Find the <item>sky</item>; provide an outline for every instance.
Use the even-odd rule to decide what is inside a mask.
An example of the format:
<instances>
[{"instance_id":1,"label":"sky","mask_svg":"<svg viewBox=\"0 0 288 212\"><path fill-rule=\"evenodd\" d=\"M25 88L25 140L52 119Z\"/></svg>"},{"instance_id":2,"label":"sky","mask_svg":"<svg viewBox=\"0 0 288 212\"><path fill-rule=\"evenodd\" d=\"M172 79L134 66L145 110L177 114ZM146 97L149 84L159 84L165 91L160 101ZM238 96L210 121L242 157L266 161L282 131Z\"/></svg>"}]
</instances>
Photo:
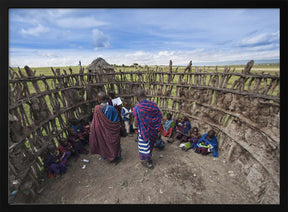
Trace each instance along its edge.
<instances>
[{"instance_id":1,"label":"sky","mask_svg":"<svg viewBox=\"0 0 288 212\"><path fill-rule=\"evenodd\" d=\"M77 66L81 60L82 65L88 65L98 57L103 57L109 64L126 65L131 65L135 63L142 65L169 65L169 60L173 60L173 65L187 65L191 59L193 65L211 65L215 63L240 60L261 60L280 59L280 9L67 9L17 9L9 8L9 66L16 67L22 67L26 65L33 67Z\"/></svg>"}]
</instances>

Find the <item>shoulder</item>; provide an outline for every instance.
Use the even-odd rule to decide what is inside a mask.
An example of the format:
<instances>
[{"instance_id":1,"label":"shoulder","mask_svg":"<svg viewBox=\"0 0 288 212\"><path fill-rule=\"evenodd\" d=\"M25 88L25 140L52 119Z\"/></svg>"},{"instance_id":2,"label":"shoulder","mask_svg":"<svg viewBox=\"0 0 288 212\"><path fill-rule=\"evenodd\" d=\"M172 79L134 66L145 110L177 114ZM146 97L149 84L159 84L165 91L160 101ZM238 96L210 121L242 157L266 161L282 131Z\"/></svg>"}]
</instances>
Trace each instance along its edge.
<instances>
[{"instance_id":1,"label":"shoulder","mask_svg":"<svg viewBox=\"0 0 288 212\"><path fill-rule=\"evenodd\" d=\"M158 106L155 102L150 100L146 100L146 102L144 103L146 106L150 106L149 107L154 109L155 110L161 111L160 110Z\"/></svg>"},{"instance_id":2,"label":"shoulder","mask_svg":"<svg viewBox=\"0 0 288 212\"><path fill-rule=\"evenodd\" d=\"M207 133L206 133L202 135L201 138L201 139L205 139L205 138L207 135Z\"/></svg>"},{"instance_id":3,"label":"shoulder","mask_svg":"<svg viewBox=\"0 0 288 212\"><path fill-rule=\"evenodd\" d=\"M117 111L115 107L110 105L108 105L109 109Z\"/></svg>"},{"instance_id":4,"label":"shoulder","mask_svg":"<svg viewBox=\"0 0 288 212\"><path fill-rule=\"evenodd\" d=\"M112 111L118 113L116 108L114 106L108 105L107 106L109 111Z\"/></svg>"},{"instance_id":5,"label":"shoulder","mask_svg":"<svg viewBox=\"0 0 288 212\"><path fill-rule=\"evenodd\" d=\"M157 105L154 101L150 100L146 100L147 102L148 103L152 105L157 106Z\"/></svg>"}]
</instances>

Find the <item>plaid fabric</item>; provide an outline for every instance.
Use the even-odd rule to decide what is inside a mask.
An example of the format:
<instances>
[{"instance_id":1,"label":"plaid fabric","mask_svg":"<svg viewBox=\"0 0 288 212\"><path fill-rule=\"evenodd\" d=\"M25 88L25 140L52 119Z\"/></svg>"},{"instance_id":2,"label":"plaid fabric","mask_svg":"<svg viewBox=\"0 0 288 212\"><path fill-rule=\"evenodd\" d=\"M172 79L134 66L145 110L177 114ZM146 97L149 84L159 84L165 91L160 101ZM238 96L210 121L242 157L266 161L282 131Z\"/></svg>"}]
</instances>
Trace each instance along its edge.
<instances>
[{"instance_id":1,"label":"plaid fabric","mask_svg":"<svg viewBox=\"0 0 288 212\"><path fill-rule=\"evenodd\" d=\"M162 114L156 103L152 101L148 100L142 100L133 108L132 115L136 117L139 129L142 137L145 141L149 140L153 142L155 141L157 137L158 131L160 127L162 119Z\"/></svg>"}]
</instances>

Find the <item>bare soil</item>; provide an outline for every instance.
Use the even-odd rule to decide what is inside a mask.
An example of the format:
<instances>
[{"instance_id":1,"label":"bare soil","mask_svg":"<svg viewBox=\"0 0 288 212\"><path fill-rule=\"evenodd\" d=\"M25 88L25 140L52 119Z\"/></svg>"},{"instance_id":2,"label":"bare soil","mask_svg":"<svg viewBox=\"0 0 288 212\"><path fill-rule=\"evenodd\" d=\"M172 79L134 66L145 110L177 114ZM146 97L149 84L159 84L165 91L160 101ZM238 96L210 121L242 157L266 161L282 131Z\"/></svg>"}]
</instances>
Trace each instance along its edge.
<instances>
[{"instance_id":1,"label":"bare soil","mask_svg":"<svg viewBox=\"0 0 288 212\"><path fill-rule=\"evenodd\" d=\"M131 137L121 138L122 156L122 161L116 165L105 160L102 160L99 155L81 155L76 163L71 157L71 164L68 168L67 173L56 179L49 179L45 189L39 194L33 203L50 204L253 204L257 203L245 182L245 180L238 170L230 164L226 162L220 151L217 159L211 155L203 156L194 152L193 150L183 151L175 143L171 144L166 142L166 146L163 150L153 149L153 157L154 169L150 170L142 166L139 161L137 142L135 142L136 134ZM89 163L83 162L83 158L89 160Z\"/></svg>"}]
</instances>

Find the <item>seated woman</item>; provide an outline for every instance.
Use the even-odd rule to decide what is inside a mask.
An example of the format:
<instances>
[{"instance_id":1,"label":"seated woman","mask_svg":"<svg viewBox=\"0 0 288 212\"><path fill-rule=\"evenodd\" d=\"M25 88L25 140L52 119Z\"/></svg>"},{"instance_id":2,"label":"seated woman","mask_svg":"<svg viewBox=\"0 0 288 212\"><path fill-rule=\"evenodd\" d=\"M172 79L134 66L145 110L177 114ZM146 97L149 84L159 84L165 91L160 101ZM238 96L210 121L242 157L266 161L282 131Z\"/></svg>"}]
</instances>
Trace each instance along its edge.
<instances>
[{"instance_id":1,"label":"seated woman","mask_svg":"<svg viewBox=\"0 0 288 212\"><path fill-rule=\"evenodd\" d=\"M201 137L201 136L197 127L193 127L192 129L192 133L190 137L188 138L186 143L181 144L179 147L183 148L181 149L186 151L192 148L193 149L195 149L197 145L197 143Z\"/></svg>"},{"instance_id":2,"label":"seated woman","mask_svg":"<svg viewBox=\"0 0 288 212\"><path fill-rule=\"evenodd\" d=\"M84 120L80 120L74 119L70 121L71 125L71 128L75 130L75 132L76 136L80 139L83 146L85 146L89 141L89 127L88 123L86 124Z\"/></svg>"},{"instance_id":3,"label":"seated woman","mask_svg":"<svg viewBox=\"0 0 288 212\"><path fill-rule=\"evenodd\" d=\"M79 157L79 154L88 154L88 152L83 146L80 139L79 138L76 134L74 129L72 128L70 128L69 131L68 138L67 136L67 141L71 143L72 146L75 151L74 153L75 155L75 160L76 162Z\"/></svg>"},{"instance_id":4,"label":"seated woman","mask_svg":"<svg viewBox=\"0 0 288 212\"><path fill-rule=\"evenodd\" d=\"M71 154L69 151L69 153L61 154L59 150L53 144L49 144L47 148L48 150L48 154L45 160L44 165L48 171L49 178L54 178L56 175L56 179L57 178L62 174L66 173L66 163Z\"/></svg>"},{"instance_id":5,"label":"seated woman","mask_svg":"<svg viewBox=\"0 0 288 212\"><path fill-rule=\"evenodd\" d=\"M187 140L190 136L191 132L190 133L191 127L191 125L187 117L183 117L182 128L181 130L176 130L176 137L179 141L180 139L180 143L187 142Z\"/></svg>"},{"instance_id":6,"label":"seated woman","mask_svg":"<svg viewBox=\"0 0 288 212\"><path fill-rule=\"evenodd\" d=\"M58 142L60 143L59 148L61 154L64 155L70 155L74 153L76 151L73 148L72 144L70 142L69 143L67 138L63 138Z\"/></svg>"},{"instance_id":7,"label":"seated woman","mask_svg":"<svg viewBox=\"0 0 288 212\"><path fill-rule=\"evenodd\" d=\"M173 143L175 138L176 138L181 141L179 143L186 142L190 134L191 125L187 117L183 116L180 122L177 119L176 124L177 125L173 128L176 128L176 134L171 138L167 140L169 143Z\"/></svg>"},{"instance_id":8,"label":"seated woman","mask_svg":"<svg viewBox=\"0 0 288 212\"><path fill-rule=\"evenodd\" d=\"M172 117L172 116L169 112L166 116L166 120L165 118L164 123L163 125L162 123L159 129L160 133L165 137L171 137L172 135L174 124Z\"/></svg>"},{"instance_id":9,"label":"seated woman","mask_svg":"<svg viewBox=\"0 0 288 212\"><path fill-rule=\"evenodd\" d=\"M214 130L210 130L210 131L202 136L197 143L197 146L195 150L196 153L200 153L204 152L204 155L206 150L200 148L202 148L202 147L207 148L207 152L208 153L212 151L214 157L218 157L218 143L217 139L215 135L216 134ZM208 148L207 147L209 144L210 146Z\"/></svg>"}]
</instances>

